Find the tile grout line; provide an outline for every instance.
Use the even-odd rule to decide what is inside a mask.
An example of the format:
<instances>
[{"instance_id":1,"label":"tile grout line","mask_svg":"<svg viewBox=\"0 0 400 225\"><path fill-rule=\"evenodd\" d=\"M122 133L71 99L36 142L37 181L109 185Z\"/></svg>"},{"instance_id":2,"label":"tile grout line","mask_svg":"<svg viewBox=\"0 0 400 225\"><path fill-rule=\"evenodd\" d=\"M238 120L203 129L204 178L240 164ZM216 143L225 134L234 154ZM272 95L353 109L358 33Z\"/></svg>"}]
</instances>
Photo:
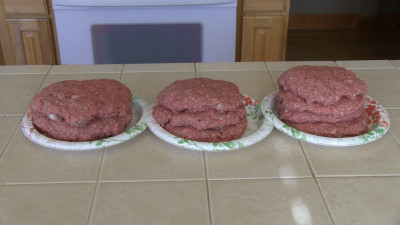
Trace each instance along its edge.
<instances>
[{"instance_id":1,"label":"tile grout line","mask_svg":"<svg viewBox=\"0 0 400 225\"><path fill-rule=\"evenodd\" d=\"M90 225L92 219L93 213L93 209L95 202L97 194L97 190L99 182L99 178L103 168L104 158L104 157L106 150L104 147L102 150L103 151L102 154L99 168L95 184L95 186L91 203L89 211L89 213L87 221L87 225Z\"/></svg>"},{"instance_id":2,"label":"tile grout line","mask_svg":"<svg viewBox=\"0 0 400 225\"><path fill-rule=\"evenodd\" d=\"M17 113L18 114L0 114L0 117L19 117L24 115L25 114L21 114Z\"/></svg>"},{"instance_id":3,"label":"tile grout line","mask_svg":"<svg viewBox=\"0 0 400 225\"><path fill-rule=\"evenodd\" d=\"M124 73L125 64L123 64L121 69L119 78L119 82L122 82L123 73Z\"/></svg>"},{"instance_id":4,"label":"tile grout line","mask_svg":"<svg viewBox=\"0 0 400 225\"><path fill-rule=\"evenodd\" d=\"M331 220L334 225L336 224L331 211L326 200L324 193L323 193L319 183L317 179L315 177L314 180L320 193L320 195L326 208L328 212L328 214Z\"/></svg>"},{"instance_id":5,"label":"tile grout line","mask_svg":"<svg viewBox=\"0 0 400 225\"><path fill-rule=\"evenodd\" d=\"M198 77L197 71L198 73L197 68L197 63L193 63L194 70L195 78L199 78Z\"/></svg>"},{"instance_id":6,"label":"tile grout line","mask_svg":"<svg viewBox=\"0 0 400 225\"><path fill-rule=\"evenodd\" d=\"M267 178L269 177L261 178L230 178L198 179L182 179L154 180L130 180L122 181L124 180L108 181L75 181L45 182L35 182L13 183L3 183L2 185L30 185L53 184L95 184L95 183L99 184L122 183L145 183L154 182L152 183L161 182L182 182L205 181L238 181L261 180L270 180L293 179L306 179L313 178L310 176L306 176L302 177L273 177ZM399 177L400 175L393 175L389 176L383 175L375 177ZM339 178L334 176L323 177L326 178ZM338 176L341 178L347 178L347 176ZM351 177L365 177L363 176L348 176Z\"/></svg>"},{"instance_id":7,"label":"tile grout line","mask_svg":"<svg viewBox=\"0 0 400 225\"><path fill-rule=\"evenodd\" d=\"M274 79L273 74L272 76L272 71L268 64L266 63L268 62L265 62L266 70L268 73L270 77L273 82L276 89L279 90L279 88L277 84Z\"/></svg>"},{"instance_id":8,"label":"tile grout line","mask_svg":"<svg viewBox=\"0 0 400 225\"><path fill-rule=\"evenodd\" d=\"M388 133L389 135L392 139L397 145L399 148L397 148L400 152L400 142L398 142L398 141L393 135L390 129L387 131L387 135Z\"/></svg>"},{"instance_id":9,"label":"tile grout line","mask_svg":"<svg viewBox=\"0 0 400 225\"><path fill-rule=\"evenodd\" d=\"M372 174L368 175L369 174L365 175L321 175L315 178L344 178L342 179L349 178L376 178L393 177L395 178L400 177L400 175L398 174Z\"/></svg>"},{"instance_id":10,"label":"tile grout line","mask_svg":"<svg viewBox=\"0 0 400 225\"><path fill-rule=\"evenodd\" d=\"M387 110L400 110L400 107L383 107Z\"/></svg>"},{"instance_id":11,"label":"tile grout line","mask_svg":"<svg viewBox=\"0 0 400 225\"><path fill-rule=\"evenodd\" d=\"M22 120L27 111L28 111L29 105L28 105L24 112L22 114L17 126L16 127L11 136L7 142L5 146L2 150L3 150L0 154L0 160L1 160L7 149L11 141L15 136L18 130L18 129L21 125ZM36 91L35 92L32 98L39 92L40 88L43 84L48 75L51 70L52 66L53 67L52 65L45 75Z\"/></svg>"},{"instance_id":12,"label":"tile grout line","mask_svg":"<svg viewBox=\"0 0 400 225\"><path fill-rule=\"evenodd\" d=\"M183 182L200 181L205 181L205 179L198 179L194 178L192 179L165 179L143 180L105 180L97 182L99 183L137 183L154 182Z\"/></svg>"},{"instance_id":13,"label":"tile grout line","mask_svg":"<svg viewBox=\"0 0 400 225\"><path fill-rule=\"evenodd\" d=\"M299 143L301 150L303 154L303 156L305 159L308 167L311 173L312 178L316 179L316 174L315 176L314 170L311 164L309 159L308 158L306 153L305 152L304 147L302 141L298 140L296 141Z\"/></svg>"},{"instance_id":14,"label":"tile grout line","mask_svg":"<svg viewBox=\"0 0 400 225\"><path fill-rule=\"evenodd\" d=\"M63 181L59 182L30 182L12 183L2 183L1 185L9 186L26 185L49 185L66 184L93 184L96 182L94 181Z\"/></svg>"},{"instance_id":15,"label":"tile grout line","mask_svg":"<svg viewBox=\"0 0 400 225\"><path fill-rule=\"evenodd\" d=\"M20 126L23 116L21 116L21 118L18 123L11 135L6 144L2 150L0 154L0 162L7 149L9 145L14 138L16 134L18 129Z\"/></svg>"},{"instance_id":16,"label":"tile grout line","mask_svg":"<svg viewBox=\"0 0 400 225\"><path fill-rule=\"evenodd\" d=\"M204 167L205 173L205 179L206 189L207 199L208 207L209 219L210 225L212 225L213 224L211 210L211 204L210 197L208 177L207 168L206 153L204 150L203 152Z\"/></svg>"},{"instance_id":17,"label":"tile grout line","mask_svg":"<svg viewBox=\"0 0 400 225\"><path fill-rule=\"evenodd\" d=\"M48 77L53 66L51 67L50 68L48 72L47 72L41 83L35 93L34 96L37 94L43 85L44 82L47 78Z\"/></svg>"},{"instance_id":18,"label":"tile grout line","mask_svg":"<svg viewBox=\"0 0 400 225\"><path fill-rule=\"evenodd\" d=\"M264 61L265 66L269 72L271 69L271 68L268 62L269 61Z\"/></svg>"},{"instance_id":19,"label":"tile grout line","mask_svg":"<svg viewBox=\"0 0 400 225\"><path fill-rule=\"evenodd\" d=\"M0 185L8 186L23 185L41 185L64 184L100 184L123 183L138 183L161 182L182 182L205 181L215 181L219 182L230 181L250 181L259 180L257 181L266 180L273 180L296 179L310 179L315 177L309 176L304 176L302 177L277 177L255 178L226 178L224 179L220 178L206 179L208 180L202 179L174 180L141 180L133 181L135 180L129 181L98 181L100 182L92 181L71 181L49 182L38 182L4 183L0 183ZM351 178L399 178L400 174L374 174L370 175L321 175L314 178L344 178L342 179Z\"/></svg>"},{"instance_id":20,"label":"tile grout line","mask_svg":"<svg viewBox=\"0 0 400 225\"><path fill-rule=\"evenodd\" d=\"M305 157L307 164L311 173L315 183L320 194L320 196L327 211L330 219L333 225L335 225L336 224L333 217L332 213L328 205L325 197L320 186L320 185L314 172L314 170L306 153L302 141L298 140L299 143L304 157Z\"/></svg>"},{"instance_id":21,"label":"tile grout line","mask_svg":"<svg viewBox=\"0 0 400 225\"><path fill-rule=\"evenodd\" d=\"M274 180L291 179L305 179L314 178L311 176L306 176L288 177L281 177L278 176L274 177L258 177L240 178L216 178L208 179L208 181L250 181L259 180L257 181L266 180Z\"/></svg>"},{"instance_id":22,"label":"tile grout line","mask_svg":"<svg viewBox=\"0 0 400 225\"><path fill-rule=\"evenodd\" d=\"M332 61L337 65L335 66L339 66L339 64L337 60Z\"/></svg>"}]
</instances>

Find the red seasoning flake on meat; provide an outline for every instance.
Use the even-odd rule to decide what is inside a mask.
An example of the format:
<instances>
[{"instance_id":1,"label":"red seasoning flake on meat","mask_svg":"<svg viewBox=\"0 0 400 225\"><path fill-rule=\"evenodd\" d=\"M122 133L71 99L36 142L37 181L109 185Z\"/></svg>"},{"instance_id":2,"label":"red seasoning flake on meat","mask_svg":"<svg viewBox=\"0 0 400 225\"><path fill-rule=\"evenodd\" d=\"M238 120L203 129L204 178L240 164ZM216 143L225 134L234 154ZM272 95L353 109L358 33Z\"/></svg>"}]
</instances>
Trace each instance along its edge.
<instances>
[{"instance_id":1,"label":"red seasoning flake on meat","mask_svg":"<svg viewBox=\"0 0 400 225\"><path fill-rule=\"evenodd\" d=\"M33 118L33 123L37 129L50 137L60 140L71 141L87 141L100 139L116 135L123 132L130 122L132 115L132 108L131 93L128 87L117 81L112 79L94 79L85 81L70 80L58 82L52 84L44 88L34 97L29 106L30 112Z\"/></svg>"}]
</instances>

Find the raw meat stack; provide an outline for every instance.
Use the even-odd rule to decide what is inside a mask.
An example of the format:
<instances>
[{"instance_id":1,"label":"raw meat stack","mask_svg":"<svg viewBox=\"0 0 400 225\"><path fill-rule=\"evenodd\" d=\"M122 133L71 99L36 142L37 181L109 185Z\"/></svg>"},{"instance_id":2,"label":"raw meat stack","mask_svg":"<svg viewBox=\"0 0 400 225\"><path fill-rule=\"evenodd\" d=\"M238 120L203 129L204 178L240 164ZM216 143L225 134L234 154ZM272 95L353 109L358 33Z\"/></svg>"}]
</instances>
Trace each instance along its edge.
<instances>
[{"instance_id":1,"label":"raw meat stack","mask_svg":"<svg viewBox=\"0 0 400 225\"><path fill-rule=\"evenodd\" d=\"M366 83L356 77L355 73L344 68L323 66L309 66L306 65L294 67L284 72L278 80L279 90L276 96L278 110L280 119L292 127L305 132L321 136L333 137L354 136L362 134L368 130L366 114L364 110L364 99L368 88Z\"/></svg>"},{"instance_id":2,"label":"raw meat stack","mask_svg":"<svg viewBox=\"0 0 400 225\"><path fill-rule=\"evenodd\" d=\"M236 85L228 81L216 80L205 78L191 78L193 79L180 80L174 82L159 93L157 97L157 104L153 109L153 118L166 130L175 135L186 139L205 142L216 142L227 141L239 138L244 132L247 126L246 111L243 102L243 97Z\"/></svg>"},{"instance_id":3,"label":"raw meat stack","mask_svg":"<svg viewBox=\"0 0 400 225\"><path fill-rule=\"evenodd\" d=\"M67 141L91 141L114 136L123 132L130 123L132 116L132 108L131 93L129 88L118 81L111 79L94 79L82 81L72 80L63 81L54 83L42 89L31 101L29 107L30 113L33 119L33 124L39 131L48 136L55 139Z\"/></svg>"}]
</instances>

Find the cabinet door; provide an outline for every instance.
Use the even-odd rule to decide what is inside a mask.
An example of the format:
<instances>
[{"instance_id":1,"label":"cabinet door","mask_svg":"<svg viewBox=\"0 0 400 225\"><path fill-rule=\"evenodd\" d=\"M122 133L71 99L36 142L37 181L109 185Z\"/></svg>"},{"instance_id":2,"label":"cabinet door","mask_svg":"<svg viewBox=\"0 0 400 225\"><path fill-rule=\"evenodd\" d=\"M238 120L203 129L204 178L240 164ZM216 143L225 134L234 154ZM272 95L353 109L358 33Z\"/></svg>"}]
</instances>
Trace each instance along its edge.
<instances>
[{"instance_id":1,"label":"cabinet door","mask_svg":"<svg viewBox=\"0 0 400 225\"><path fill-rule=\"evenodd\" d=\"M16 64L26 64L30 65L35 64L55 64L55 57L54 48L51 31L50 24L48 19L8 19L7 22L8 22L13 51L15 56L15 60Z\"/></svg>"},{"instance_id":2,"label":"cabinet door","mask_svg":"<svg viewBox=\"0 0 400 225\"><path fill-rule=\"evenodd\" d=\"M3 54L3 52L2 47L0 42L0 65L4 65L5 64L5 60Z\"/></svg>"},{"instance_id":3,"label":"cabinet door","mask_svg":"<svg viewBox=\"0 0 400 225\"><path fill-rule=\"evenodd\" d=\"M284 32L283 28L284 26L284 20L282 16L254 16L256 17L245 16L243 19L242 44L241 57L241 61L275 61L284 60Z\"/></svg>"},{"instance_id":4,"label":"cabinet door","mask_svg":"<svg viewBox=\"0 0 400 225\"><path fill-rule=\"evenodd\" d=\"M244 4L243 8L245 12L256 11L280 11L284 9L284 0L244 0Z\"/></svg>"},{"instance_id":5,"label":"cabinet door","mask_svg":"<svg viewBox=\"0 0 400 225\"><path fill-rule=\"evenodd\" d=\"M5 11L7 14L25 14L23 13L32 14L47 14L47 7L46 0L2 0L4 1L4 5Z\"/></svg>"}]
</instances>

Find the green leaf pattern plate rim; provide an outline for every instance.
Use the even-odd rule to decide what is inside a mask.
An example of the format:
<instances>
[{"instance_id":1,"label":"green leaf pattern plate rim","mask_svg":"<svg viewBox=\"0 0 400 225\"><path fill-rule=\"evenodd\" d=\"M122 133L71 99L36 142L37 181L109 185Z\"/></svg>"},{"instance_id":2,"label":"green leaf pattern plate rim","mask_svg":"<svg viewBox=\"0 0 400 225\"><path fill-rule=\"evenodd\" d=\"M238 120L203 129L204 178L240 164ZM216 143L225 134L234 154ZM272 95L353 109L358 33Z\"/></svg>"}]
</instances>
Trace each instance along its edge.
<instances>
[{"instance_id":1,"label":"green leaf pattern plate rim","mask_svg":"<svg viewBox=\"0 0 400 225\"><path fill-rule=\"evenodd\" d=\"M149 129L158 137L166 142L179 147L192 150L216 152L225 151L236 150L244 148L254 144L260 141L269 135L273 128L272 124L266 119L261 111L261 105L259 100L247 94L243 94L244 98L243 101L246 108L246 115L248 122L248 124L245 132L240 139L224 142L201 142L189 140L176 136L168 132L161 127L152 116L152 109L156 104L154 103L147 108L146 115L146 119Z\"/></svg>"},{"instance_id":2,"label":"green leaf pattern plate rim","mask_svg":"<svg viewBox=\"0 0 400 225\"><path fill-rule=\"evenodd\" d=\"M131 139L135 137L144 131L147 127L144 116L145 108L148 107L148 103L143 99L139 96L132 93L132 118L131 122L126 131L118 135L111 137L99 140L83 142L72 142L56 140L48 137L44 135L37 131L33 125L32 117L30 116L29 109L25 114L22 120L21 124L21 128L24 134L27 138L33 142L42 146L54 149L61 150L70 150L74 151L89 150L102 149L100 148L110 147L122 143Z\"/></svg>"},{"instance_id":3,"label":"green leaf pattern plate rim","mask_svg":"<svg viewBox=\"0 0 400 225\"><path fill-rule=\"evenodd\" d=\"M336 138L324 137L306 133L289 126L280 120L277 111L275 104L275 94L279 91L274 91L264 98L261 103L262 112L267 119L272 123L275 128L288 135L299 140L315 144L329 146L353 146L365 144L375 141L387 133L390 126L390 119L387 112L377 101L366 95L364 106L368 119L368 124L369 130L367 133L357 136L352 137Z\"/></svg>"}]
</instances>

